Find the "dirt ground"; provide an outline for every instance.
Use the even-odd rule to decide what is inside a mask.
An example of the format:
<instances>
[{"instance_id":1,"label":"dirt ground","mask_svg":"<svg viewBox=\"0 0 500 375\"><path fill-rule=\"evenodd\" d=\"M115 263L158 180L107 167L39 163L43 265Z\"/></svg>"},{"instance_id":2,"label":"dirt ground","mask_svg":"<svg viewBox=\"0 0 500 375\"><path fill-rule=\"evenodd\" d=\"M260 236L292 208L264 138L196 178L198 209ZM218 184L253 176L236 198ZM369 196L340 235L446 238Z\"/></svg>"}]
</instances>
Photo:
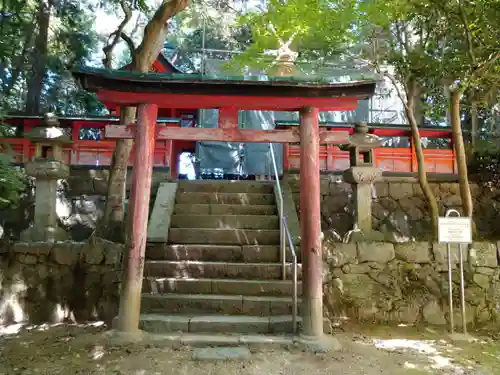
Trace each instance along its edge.
<instances>
[{"instance_id":1,"label":"dirt ground","mask_svg":"<svg viewBox=\"0 0 500 375\"><path fill-rule=\"evenodd\" d=\"M104 325L60 325L56 326L21 327L13 326L0 328L0 374L11 375L46 374L54 375L58 374L155 375L236 375L291 375L308 374L369 375L384 374L397 375L401 374L414 375L434 374L465 375L500 375L500 344L490 336L475 333L474 338L482 337L474 342L451 343L446 333L425 329L397 327L346 327L335 335L343 345L340 351L323 354L309 354L295 347L287 348L252 349L250 360L238 361L199 362L192 360L193 348L166 346L158 342L121 345L110 344Z\"/></svg>"}]
</instances>

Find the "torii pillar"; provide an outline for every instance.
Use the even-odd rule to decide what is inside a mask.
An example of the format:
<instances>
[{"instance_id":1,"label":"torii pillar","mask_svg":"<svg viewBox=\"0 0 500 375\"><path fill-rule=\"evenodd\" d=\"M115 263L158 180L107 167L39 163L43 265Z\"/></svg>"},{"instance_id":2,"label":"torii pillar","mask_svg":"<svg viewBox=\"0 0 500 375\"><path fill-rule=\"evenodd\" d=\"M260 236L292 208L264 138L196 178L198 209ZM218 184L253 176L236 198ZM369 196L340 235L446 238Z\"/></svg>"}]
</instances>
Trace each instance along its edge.
<instances>
[{"instance_id":1,"label":"torii pillar","mask_svg":"<svg viewBox=\"0 0 500 375\"><path fill-rule=\"evenodd\" d=\"M317 108L305 107L300 110L300 215L301 235L302 275L303 294L302 303L302 314L303 323L302 334L305 338L316 340L321 338L323 334L323 306L322 273L321 221L320 202L320 175L319 152L320 141L319 136L319 112Z\"/></svg>"},{"instance_id":2,"label":"torii pillar","mask_svg":"<svg viewBox=\"0 0 500 375\"><path fill-rule=\"evenodd\" d=\"M302 300L302 319L303 323L302 334L305 339L320 340L323 334L322 250L321 245L320 181L320 169L319 148L320 144L319 131L319 109L312 107L305 107L300 110L300 214L301 234L302 274L303 295ZM293 76L296 69L294 62L296 55L286 46L278 57L277 70L277 75L282 77L287 76Z\"/></svg>"},{"instance_id":3,"label":"torii pillar","mask_svg":"<svg viewBox=\"0 0 500 375\"><path fill-rule=\"evenodd\" d=\"M128 212L128 219L132 220L131 231L126 243L124 265L122 280L119 311L116 328L120 331L127 332L137 331L140 317L141 292L143 279L144 263L147 235L147 231L154 151L155 145L155 129L158 113L158 106L154 104L139 104L137 112L137 123L135 137L131 193Z\"/></svg>"}]
</instances>

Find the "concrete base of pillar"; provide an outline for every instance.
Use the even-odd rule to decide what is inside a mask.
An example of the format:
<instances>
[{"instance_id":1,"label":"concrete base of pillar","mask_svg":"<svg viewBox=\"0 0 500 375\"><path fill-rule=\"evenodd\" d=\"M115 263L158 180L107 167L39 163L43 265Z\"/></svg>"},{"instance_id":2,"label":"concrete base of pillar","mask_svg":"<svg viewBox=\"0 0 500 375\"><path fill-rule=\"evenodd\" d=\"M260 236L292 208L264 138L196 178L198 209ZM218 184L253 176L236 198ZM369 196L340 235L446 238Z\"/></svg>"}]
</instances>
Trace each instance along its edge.
<instances>
[{"instance_id":1,"label":"concrete base of pillar","mask_svg":"<svg viewBox=\"0 0 500 375\"><path fill-rule=\"evenodd\" d=\"M467 333L454 333L449 335L450 340L454 342L474 342L479 340Z\"/></svg>"},{"instance_id":2,"label":"concrete base of pillar","mask_svg":"<svg viewBox=\"0 0 500 375\"><path fill-rule=\"evenodd\" d=\"M64 241L70 239L68 233L63 229L59 227L54 227L50 226L41 228L34 226L27 229L21 233L21 241L28 242L33 242L37 241L44 242L51 242Z\"/></svg>"},{"instance_id":3,"label":"concrete base of pillar","mask_svg":"<svg viewBox=\"0 0 500 375\"><path fill-rule=\"evenodd\" d=\"M322 297L317 298L313 298L303 297L302 307L302 332L301 337L307 340L317 340L322 338L324 334L323 304Z\"/></svg>"},{"instance_id":4,"label":"concrete base of pillar","mask_svg":"<svg viewBox=\"0 0 500 375\"><path fill-rule=\"evenodd\" d=\"M328 335L324 335L319 339L309 339L301 336L295 343L303 350L309 353L315 354L322 353L334 352L342 350L342 345L336 337Z\"/></svg>"},{"instance_id":5,"label":"concrete base of pillar","mask_svg":"<svg viewBox=\"0 0 500 375\"><path fill-rule=\"evenodd\" d=\"M147 333L143 331L138 329L133 332L125 332L119 331L114 328L110 330L103 333L103 336L110 344L118 346L125 345L141 343L147 339L148 335Z\"/></svg>"}]
</instances>

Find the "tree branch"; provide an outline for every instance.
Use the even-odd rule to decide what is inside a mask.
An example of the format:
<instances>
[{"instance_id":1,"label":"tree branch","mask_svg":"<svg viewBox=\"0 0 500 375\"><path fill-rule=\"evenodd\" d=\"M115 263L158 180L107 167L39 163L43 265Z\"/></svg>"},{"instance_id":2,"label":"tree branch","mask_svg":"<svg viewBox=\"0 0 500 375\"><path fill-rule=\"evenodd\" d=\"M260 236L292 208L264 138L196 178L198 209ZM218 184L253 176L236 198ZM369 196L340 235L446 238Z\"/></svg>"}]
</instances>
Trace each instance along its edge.
<instances>
[{"instance_id":1,"label":"tree branch","mask_svg":"<svg viewBox=\"0 0 500 375\"><path fill-rule=\"evenodd\" d=\"M426 47L433 33L432 34L433 27L431 26L433 23L429 17L424 24L425 24L425 28L423 24L421 27L422 33L421 44L420 42L421 48L425 50Z\"/></svg>"},{"instance_id":2,"label":"tree branch","mask_svg":"<svg viewBox=\"0 0 500 375\"><path fill-rule=\"evenodd\" d=\"M373 33L371 37L371 41L372 41L371 45L372 51L372 60L373 66L377 71L380 75L380 57L379 53L380 51L379 38L382 33L381 32L380 28L376 28ZM389 32L390 34L390 29Z\"/></svg>"},{"instance_id":3,"label":"tree branch","mask_svg":"<svg viewBox=\"0 0 500 375\"><path fill-rule=\"evenodd\" d=\"M487 60L483 63L476 67L471 73L472 78L474 78L488 70L496 61L500 59L500 50L495 53L491 54Z\"/></svg>"},{"instance_id":4,"label":"tree branch","mask_svg":"<svg viewBox=\"0 0 500 375\"><path fill-rule=\"evenodd\" d=\"M452 92L457 90L461 92L461 95L468 88L473 81L477 79L482 75L486 73L490 67L496 63L496 61L500 59L500 50L495 53L490 55L488 59L474 68L468 75L468 79L466 75L463 81L457 84L453 84L451 88Z\"/></svg>"},{"instance_id":5,"label":"tree branch","mask_svg":"<svg viewBox=\"0 0 500 375\"><path fill-rule=\"evenodd\" d=\"M399 88L397 79L391 74L389 72L385 71L383 74L383 76L388 78L390 80L394 87L396 91L397 95L401 101L404 107L406 112L410 111L407 98L403 93L400 88Z\"/></svg>"},{"instance_id":6,"label":"tree branch","mask_svg":"<svg viewBox=\"0 0 500 375\"><path fill-rule=\"evenodd\" d=\"M135 49L134 45L132 41L129 37L125 35L123 31L126 26L132 17L132 10L130 6L126 3L126 0L120 0L120 5L125 15L124 19L122 21L119 25L116 31L111 34L108 39L108 43L103 49L104 54L103 65L110 70L112 61L112 54L114 49L118 43L121 37L125 41L130 49L132 59L134 59ZM109 39L112 39L111 43L109 43Z\"/></svg>"},{"instance_id":7,"label":"tree branch","mask_svg":"<svg viewBox=\"0 0 500 375\"><path fill-rule=\"evenodd\" d=\"M408 42L407 33L408 32L406 24L402 25L396 22L395 27L396 25L396 31L395 36L397 41L407 56L410 54L410 47Z\"/></svg>"},{"instance_id":8,"label":"tree branch","mask_svg":"<svg viewBox=\"0 0 500 375\"><path fill-rule=\"evenodd\" d=\"M473 65L476 63L476 59L474 54L472 42L472 35L469 27L465 10L462 5L462 1L458 0L458 7L460 18L464 27L466 39L467 48L467 52L470 58Z\"/></svg>"},{"instance_id":9,"label":"tree branch","mask_svg":"<svg viewBox=\"0 0 500 375\"><path fill-rule=\"evenodd\" d=\"M189 0L164 0L151 19L146 26L144 32L144 36L142 42L136 50L136 60L134 66L134 70L147 72L161 50L166 38L168 27L167 22L172 18L185 9L189 4Z\"/></svg>"},{"instance_id":10,"label":"tree branch","mask_svg":"<svg viewBox=\"0 0 500 375\"><path fill-rule=\"evenodd\" d=\"M136 47L134 42L131 37L123 32L120 32L117 30L110 34L110 38L112 36L116 38L117 37L122 39L127 45L127 46L129 49L132 56L132 59L134 59L134 55L136 50Z\"/></svg>"}]
</instances>

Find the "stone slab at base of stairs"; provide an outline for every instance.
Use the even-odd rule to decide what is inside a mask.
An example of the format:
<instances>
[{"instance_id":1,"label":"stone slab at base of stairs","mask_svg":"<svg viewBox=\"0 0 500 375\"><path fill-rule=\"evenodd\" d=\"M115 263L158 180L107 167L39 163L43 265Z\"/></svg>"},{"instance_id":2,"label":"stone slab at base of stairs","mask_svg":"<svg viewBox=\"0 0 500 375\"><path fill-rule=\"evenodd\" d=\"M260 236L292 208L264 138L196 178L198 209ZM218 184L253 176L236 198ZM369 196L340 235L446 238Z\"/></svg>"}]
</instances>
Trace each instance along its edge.
<instances>
[{"instance_id":1,"label":"stone slab at base of stairs","mask_svg":"<svg viewBox=\"0 0 500 375\"><path fill-rule=\"evenodd\" d=\"M109 343L116 346L127 345L133 342L135 344L148 344L157 346L172 347L186 346L194 348L213 347L231 347L244 346L252 350L272 348L287 348L296 347L312 353L323 353L329 351L337 351L342 348L341 344L335 336L326 335L319 341L312 341L300 336L288 335L236 334L204 334L182 333L157 334L140 331L132 337L123 334L117 331L106 331L104 334Z\"/></svg>"},{"instance_id":2,"label":"stone slab at base of stairs","mask_svg":"<svg viewBox=\"0 0 500 375\"><path fill-rule=\"evenodd\" d=\"M205 347L209 346L226 347L231 347L244 345L250 348L273 347L288 347L299 341L299 338L289 335L281 335L237 334L205 334L183 333L172 333L170 334L146 334L147 339L158 343L162 343L166 345L183 345L193 347Z\"/></svg>"},{"instance_id":3,"label":"stone slab at base of stairs","mask_svg":"<svg viewBox=\"0 0 500 375\"><path fill-rule=\"evenodd\" d=\"M229 360L247 360L250 358L251 354L248 348L243 346L239 346L237 347L222 347L198 348L193 351L193 360L200 361L206 361Z\"/></svg>"},{"instance_id":4,"label":"stone slab at base of stairs","mask_svg":"<svg viewBox=\"0 0 500 375\"><path fill-rule=\"evenodd\" d=\"M157 333L152 333L140 330L133 333L125 333L112 329L103 333L103 337L113 346L119 346L132 344L154 344L155 346L174 347L184 346L195 347L231 347L244 345L250 348L273 347L288 347L299 341L299 338L289 335L272 335L250 334L222 334L218 333L202 334L175 332L161 334Z\"/></svg>"},{"instance_id":5,"label":"stone slab at base of stairs","mask_svg":"<svg viewBox=\"0 0 500 375\"><path fill-rule=\"evenodd\" d=\"M253 316L203 315L192 315L174 314L170 315L162 314L141 314L139 326L142 330L153 333L185 332L188 333L210 333L215 334L219 332L230 334L258 334L262 333L281 334L289 333L293 332L292 316L288 315L282 315L261 317ZM324 320L324 330L325 334L331 334L331 326L329 321L326 317ZM297 320L299 333L302 322L300 315Z\"/></svg>"}]
</instances>

